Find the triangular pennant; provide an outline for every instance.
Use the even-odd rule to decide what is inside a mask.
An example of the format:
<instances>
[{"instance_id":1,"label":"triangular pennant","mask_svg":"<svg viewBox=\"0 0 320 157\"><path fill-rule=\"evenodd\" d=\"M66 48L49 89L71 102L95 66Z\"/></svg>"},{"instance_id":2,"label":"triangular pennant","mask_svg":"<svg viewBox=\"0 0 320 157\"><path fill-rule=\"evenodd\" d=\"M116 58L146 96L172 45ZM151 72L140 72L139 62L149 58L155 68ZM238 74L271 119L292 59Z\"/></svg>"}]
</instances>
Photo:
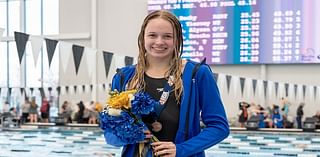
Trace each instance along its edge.
<instances>
[{"instance_id":1,"label":"triangular pennant","mask_svg":"<svg viewBox=\"0 0 320 157\"><path fill-rule=\"evenodd\" d=\"M36 66L38 58L39 55L42 47L43 39L44 38L33 36L30 37L30 39L32 48L34 63L35 67Z\"/></svg>"},{"instance_id":2,"label":"triangular pennant","mask_svg":"<svg viewBox=\"0 0 320 157\"><path fill-rule=\"evenodd\" d=\"M103 51L104 62L105 68L106 78L108 78L108 74L110 69L111 62L113 57L113 53L109 52Z\"/></svg>"},{"instance_id":3,"label":"triangular pennant","mask_svg":"<svg viewBox=\"0 0 320 157\"><path fill-rule=\"evenodd\" d=\"M60 58L60 64L61 62L60 66L62 66L63 74L65 74L67 70L68 65L72 51L72 44L67 42L60 41L59 44L60 56L59 54Z\"/></svg>"},{"instance_id":4,"label":"triangular pennant","mask_svg":"<svg viewBox=\"0 0 320 157\"><path fill-rule=\"evenodd\" d=\"M83 56L84 47L82 46L76 45L72 45L72 49L73 53L74 62L76 70L76 74L78 74L79 67L81 62L82 54Z\"/></svg>"},{"instance_id":5,"label":"triangular pennant","mask_svg":"<svg viewBox=\"0 0 320 157\"><path fill-rule=\"evenodd\" d=\"M49 94L50 93L52 92L52 87L48 87Z\"/></svg>"},{"instance_id":6,"label":"triangular pennant","mask_svg":"<svg viewBox=\"0 0 320 157\"><path fill-rule=\"evenodd\" d=\"M241 95L243 95L244 87L245 82L245 78L241 77L240 78L240 85L241 91Z\"/></svg>"},{"instance_id":7,"label":"triangular pennant","mask_svg":"<svg viewBox=\"0 0 320 157\"><path fill-rule=\"evenodd\" d=\"M61 87L59 86L56 88L58 95L60 95L61 91Z\"/></svg>"},{"instance_id":8,"label":"triangular pennant","mask_svg":"<svg viewBox=\"0 0 320 157\"><path fill-rule=\"evenodd\" d=\"M217 73L213 73L214 78L216 82L218 82L218 78L219 74Z\"/></svg>"},{"instance_id":9,"label":"triangular pennant","mask_svg":"<svg viewBox=\"0 0 320 157\"><path fill-rule=\"evenodd\" d=\"M102 84L103 90L104 91L106 91L106 87L105 83Z\"/></svg>"},{"instance_id":10,"label":"triangular pennant","mask_svg":"<svg viewBox=\"0 0 320 157\"><path fill-rule=\"evenodd\" d=\"M74 87L74 93L77 94L77 85L72 86Z\"/></svg>"},{"instance_id":11,"label":"triangular pennant","mask_svg":"<svg viewBox=\"0 0 320 157\"><path fill-rule=\"evenodd\" d=\"M41 97L45 97L46 96L43 88L42 87L38 88L41 96Z\"/></svg>"},{"instance_id":12,"label":"triangular pennant","mask_svg":"<svg viewBox=\"0 0 320 157\"><path fill-rule=\"evenodd\" d=\"M34 88L30 88L30 93L31 93L30 97L34 96L33 95Z\"/></svg>"},{"instance_id":13,"label":"triangular pennant","mask_svg":"<svg viewBox=\"0 0 320 157\"><path fill-rule=\"evenodd\" d=\"M252 79L253 95L255 96L257 84L257 80L256 79Z\"/></svg>"},{"instance_id":14,"label":"triangular pennant","mask_svg":"<svg viewBox=\"0 0 320 157\"><path fill-rule=\"evenodd\" d=\"M285 95L287 98L289 93L288 92L289 88L289 84L287 83L285 83Z\"/></svg>"},{"instance_id":15,"label":"triangular pennant","mask_svg":"<svg viewBox=\"0 0 320 157\"><path fill-rule=\"evenodd\" d=\"M82 85L82 93L85 93L85 85Z\"/></svg>"},{"instance_id":16,"label":"triangular pennant","mask_svg":"<svg viewBox=\"0 0 320 157\"><path fill-rule=\"evenodd\" d=\"M277 98L278 92L279 83L277 82L275 82L275 95Z\"/></svg>"},{"instance_id":17,"label":"triangular pennant","mask_svg":"<svg viewBox=\"0 0 320 157\"><path fill-rule=\"evenodd\" d=\"M133 63L134 58L129 56L125 56L124 63L125 61L125 66L129 66L134 64Z\"/></svg>"},{"instance_id":18,"label":"triangular pennant","mask_svg":"<svg viewBox=\"0 0 320 157\"><path fill-rule=\"evenodd\" d=\"M91 93L93 89L93 85L91 83L90 88Z\"/></svg>"},{"instance_id":19,"label":"triangular pennant","mask_svg":"<svg viewBox=\"0 0 320 157\"><path fill-rule=\"evenodd\" d=\"M312 87L315 89L313 89L314 93L314 99L316 99L317 91L317 86Z\"/></svg>"},{"instance_id":20,"label":"triangular pennant","mask_svg":"<svg viewBox=\"0 0 320 157\"><path fill-rule=\"evenodd\" d=\"M8 97L7 95L8 99L10 97L12 92L12 88L8 88Z\"/></svg>"},{"instance_id":21,"label":"triangular pennant","mask_svg":"<svg viewBox=\"0 0 320 157\"><path fill-rule=\"evenodd\" d=\"M303 99L305 99L306 91L306 85L303 85L303 89L302 87L303 91Z\"/></svg>"},{"instance_id":22,"label":"triangular pennant","mask_svg":"<svg viewBox=\"0 0 320 157\"><path fill-rule=\"evenodd\" d=\"M111 90L112 84L110 82L108 85L108 90Z\"/></svg>"},{"instance_id":23,"label":"triangular pennant","mask_svg":"<svg viewBox=\"0 0 320 157\"><path fill-rule=\"evenodd\" d=\"M69 86L66 86L65 89L65 90L68 95L69 91Z\"/></svg>"},{"instance_id":24,"label":"triangular pennant","mask_svg":"<svg viewBox=\"0 0 320 157\"><path fill-rule=\"evenodd\" d=\"M296 99L297 96L297 91L298 85L295 84L294 87L294 93Z\"/></svg>"},{"instance_id":25,"label":"triangular pennant","mask_svg":"<svg viewBox=\"0 0 320 157\"><path fill-rule=\"evenodd\" d=\"M228 75L226 75L227 91L228 91L229 94L229 92L231 81L232 76Z\"/></svg>"},{"instance_id":26,"label":"triangular pennant","mask_svg":"<svg viewBox=\"0 0 320 157\"><path fill-rule=\"evenodd\" d=\"M267 94L267 89L268 83L265 79L263 82L264 89L264 93L265 99Z\"/></svg>"},{"instance_id":27,"label":"triangular pennant","mask_svg":"<svg viewBox=\"0 0 320 157\"><path fill-rule=\"evenodd\" d=\"M54 54L58 41L56 40L49 39L45 39L46 43L48 58L49 63L49 67L50 67Z\"/></svg>"},{"instance_id":28,"label":"triangular pennant","mask_svg":"<svg viewBox=\"0 0 320 157\"><path fill-rule=\"evenodd\" d=\"M20 88L20 93L22 96L24 92L24 88Z\"/></svg>"},{"instance_id":29,"label":"triangular pennant","mask_svg":"<svg viewBox=\"0 0 320 157\"><path fill-rule=\"evenodd\" d=\"M29 38L29 35L24 33L18 32L14 32L14 37L16 42L17 52L18 50L19 62L21 64L22 59L24 55L27 42Z\"/></svg>"}]
</instances>

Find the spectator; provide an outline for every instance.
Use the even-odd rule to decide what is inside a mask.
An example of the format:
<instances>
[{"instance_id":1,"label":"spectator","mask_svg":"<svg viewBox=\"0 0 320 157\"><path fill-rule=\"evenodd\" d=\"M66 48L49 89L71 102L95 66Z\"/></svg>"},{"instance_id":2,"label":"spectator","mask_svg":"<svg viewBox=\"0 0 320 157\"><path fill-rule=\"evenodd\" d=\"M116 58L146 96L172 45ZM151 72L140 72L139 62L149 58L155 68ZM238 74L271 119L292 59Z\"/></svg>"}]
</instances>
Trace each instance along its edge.
<instances>
[{"instance_id":1,"label":"spectator","mask_svg":"<svg viewBox=\"0 0 320 157\"><path fill-rule=\"evenodd\" d=\"M281 102L280 102L282 106L282 109L281 109L283 113L284 118L287 118L288 117L289 109L290 104L288 100L283 97L281 98Z\"/></svg>"},{"instance_id":2,"label":"spectator","mask_svg":"<svg viewBox=\"0 0 320 157\"><path fill-rule=\"evenodd\" d=\"M247 103L245 102L241 102L240 101L239 106L240 111L238 115L239 115L239 120L238 120L240 124L240 127L245 127L245 123L248 119L248 107L251 106Z\"/></svg>"},{"instance_id":3,"label":"spectator","mask_svg":"<svg viewBox=\"0 0 320 157\"><path fill-rule=\"evenodd\" d=\"M20 120L19 116L15 107L11 107L9 110L11 117L12 115L13 120L12 121L18 124L19 124Z\"/></svg>"},{"instance_id":4,"label":"spectator","mask_svg":"<svg viewBox=\"0 0 320 157\"><path fill-rule=\"evenodd\" d=\"M78 111L76 115L76 119L77 123L86 123L85 118L84 120L84 115L85 107L83 103L83 101L81 101L77 104L78 108Z\"/></svg>"},{"instance_id":5,"label":"spectator","mask_svg":"<svg viewBox=\"0 0 320 157\"><path fill-rule=\"evenodd\" d=\"M283 128L283 119L280 113L279 107L278 105L274 105L273 108L273 113L272 117L273 123L274 128Z\"/></svg>"},{"instance_id":6,"label":"spectator","mask_svg":"<svg viewBox=\"0 0 320 157\"><path fill-rule=\"evenodd\" d=\"M30 108L29 111L30 122L33 123L39 122L38 121L38 104L37 106L36 102L34 97L31 102Z\"/></svg>"},{"instance_id":7,"label":"spectator","mask_svg":"<svg viewBox=\"0 0 320 157\"><path fill-rule=\"evenodd\" d=\"M49 118L50 104L46 97L43 97L42 104L40 110L41 114L42 122L47 123L49 122Z\"/></svg>"},{"instance_id":8,"label":"spectator","mask_svg":"<svg viewBox=\"0 0 320 157\"><path fill-rule=\"evenodd\" d=\"M267 112L265 112L264 108L262 106L258 105L259 109L259 114L258 112L259 120L259 128L265 128L266 127L265 123L267 123L265 121L267 116Z\"/></svg>"},{"instance_id":9,"label":"spectator","mask_svg":"<svg viewBox=\"0 0 320 157\"><path fill-rule=\"evenodd\" d=\"M67 123L72 123L72 117L71 119L72 110L68 101L64 101L64 104L63 102L61 113L64 118L64 121Z\"/></svg>"},{"instance_id":10,"label":"spectator","mask_svg":"<svg viewBox=\"0 0 320 157\"><path fill-rule=\"evenodd\" d=\"M89 118L88 123L91 124L97 124L98 111L97 113L95 103L94 101L91 101L88 107L89 114Z\"/></svg>"},{"instance_id":11,"label":"spectator","mask_svg":"<svg viewBox=\"0 0 320 157\"><path fill-rule=\"evenodd\" d=\"M317 111L315 115L313 117L317 119L317 123L320 123L320 111Z\"/></svg>"},{"instance_id":12,"label":"spectator","mask_svg":"<svg viewBox=\"0 0 320 157\"><path fill-rule=\"evenodd\" d=\"M22 124L27 122L28 120L29 115L30 105L31 105L29 100L26 96L24 104L22 106L22 115L21 120Z\"/></svg>"},{"instance_id":13,"label":"spectator","mask_svg":"<svg viewBox=\"0 0 320 157\"><path fill-rule=\"evenodd\" d=\"M297 109L296 116L297 114L296 118L297 124L297 126L300 130L302 127L302 120L304 113L303 108L305 104L306 103L301 102L298 107Z\"/></svg>"}]
</instances>

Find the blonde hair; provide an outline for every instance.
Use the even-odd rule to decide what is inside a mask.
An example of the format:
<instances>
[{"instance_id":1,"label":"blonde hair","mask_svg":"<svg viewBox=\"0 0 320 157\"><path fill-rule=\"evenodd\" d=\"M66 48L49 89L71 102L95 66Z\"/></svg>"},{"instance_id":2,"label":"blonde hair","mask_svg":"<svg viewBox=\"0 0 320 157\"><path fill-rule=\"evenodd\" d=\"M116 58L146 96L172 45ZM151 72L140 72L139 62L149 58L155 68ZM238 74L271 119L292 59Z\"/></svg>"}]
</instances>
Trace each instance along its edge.
<instances>
[{"instance_id":1,"label":"blonde hair","mask_svg":"<svg viewBox=\"0 0 320 157\"><path fill-rule=\"evenodd\" d=\"M31 104L31 106L35 108L36 106L37 108L37 105L35 99L32 99Z\"/></svg>"},{"instance_id":2,"label":"blonde hair","mask_svg":"<svg viewBox=\"0 0 320 157\"><path fill-rule=\"evenodd\" d=\"M138 44L139 50L138 61L133 78L129 81L129 89L134 89L143 90L146 85L144 78L145 68L149 66L149 64L146 59L146 50L144 45L145 43L144 36L146 27L151 19L161 18L170 22L173 28L173 34L174 34L173 38L175 47L174 48L174 52L171 59L170 64L170 68L165 75L167 78L170 75L174 76L175 80L174 81L174 86L173 88L176 99L179 103L182 93L183 89L182 78L181 80L182 72L182 66L181 55L183 48L183 39L181 23L179 21L172 13L162 10L158 10L160 11L155 11L147 15L143 22L138 38Z\"/></svg>"}]
</instances>

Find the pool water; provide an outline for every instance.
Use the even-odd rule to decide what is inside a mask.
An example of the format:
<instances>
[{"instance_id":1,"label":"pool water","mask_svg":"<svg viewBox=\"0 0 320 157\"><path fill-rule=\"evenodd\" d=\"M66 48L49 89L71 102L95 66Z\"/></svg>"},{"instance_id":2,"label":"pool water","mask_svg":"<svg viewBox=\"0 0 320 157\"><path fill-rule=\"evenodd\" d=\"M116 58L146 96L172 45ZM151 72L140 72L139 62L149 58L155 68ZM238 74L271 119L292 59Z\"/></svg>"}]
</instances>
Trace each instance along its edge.
<instances>
[{"instance_id":1,"label":"pool water","mask_svg":"<svg viewBox=\"0 0 320 157\"><path fill-rule=\"evenodd\" d=\"M99 128L88 130L43 129L18 131L0 131L0 157L42 157L46 156L51 157L61 157L65 156L70 157L89 157L105 157L120 156L121 148L112 146L105 143L103 135ZM220 143L206 150L207 157L269 157L273 156L282 157L320 157L320 135L315 133L289 133L277 133L245 132L232 132L229 137Z\"/></svg>"}]
</instances>

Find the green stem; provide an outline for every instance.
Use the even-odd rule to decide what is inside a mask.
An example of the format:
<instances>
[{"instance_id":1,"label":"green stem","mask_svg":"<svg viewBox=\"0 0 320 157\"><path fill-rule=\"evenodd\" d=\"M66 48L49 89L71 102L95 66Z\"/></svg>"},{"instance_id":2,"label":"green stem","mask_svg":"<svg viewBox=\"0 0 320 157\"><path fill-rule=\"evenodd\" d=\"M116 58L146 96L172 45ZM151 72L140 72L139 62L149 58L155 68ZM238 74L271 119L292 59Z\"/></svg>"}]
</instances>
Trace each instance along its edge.
<instances>
[{"instance_id":1,"label":"green stem","mask_svg":"<svg viewBox=\"0 0 320 157\"><path fill-rule=\"evenodd\" d=\"M156 136L152 135L151 140L153 142L158 142L159 141Z\"/></svg>"}]
</instances>

